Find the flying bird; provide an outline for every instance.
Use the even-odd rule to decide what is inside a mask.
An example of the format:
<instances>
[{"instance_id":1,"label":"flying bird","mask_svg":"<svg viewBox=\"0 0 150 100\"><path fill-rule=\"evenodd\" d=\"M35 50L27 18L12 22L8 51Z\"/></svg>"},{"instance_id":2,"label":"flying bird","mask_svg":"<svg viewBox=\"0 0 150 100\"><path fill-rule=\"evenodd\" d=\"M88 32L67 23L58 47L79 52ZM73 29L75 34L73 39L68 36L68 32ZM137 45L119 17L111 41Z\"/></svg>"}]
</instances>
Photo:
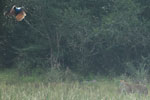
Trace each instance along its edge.
<instances>
[{"instance_id":1,"label":"flying bird","mask_svg":"<svg viewBox=\"0 0 150 100\"><path fill-rule=\"evenodd\" d=\"M5 12L4 13L5 16L15 16L15 17L17 21L21 21L25 18L26 14L25 10L21 7L16 7L18 6L14 5L13 6L9 11Z\"/></svg>"}]
</instances>

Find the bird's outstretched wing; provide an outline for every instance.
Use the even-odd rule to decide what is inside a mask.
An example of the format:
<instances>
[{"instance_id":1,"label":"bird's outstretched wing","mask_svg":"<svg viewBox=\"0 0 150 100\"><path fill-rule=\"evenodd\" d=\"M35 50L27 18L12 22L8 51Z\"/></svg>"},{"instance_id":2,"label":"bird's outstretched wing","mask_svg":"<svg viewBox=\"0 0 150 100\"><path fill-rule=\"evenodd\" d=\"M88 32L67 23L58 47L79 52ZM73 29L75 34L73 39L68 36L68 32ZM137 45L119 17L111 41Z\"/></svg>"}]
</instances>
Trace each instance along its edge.
<instances>
[{"instance_id":1,"label":"bird's outstretched wing","mask_svg":"<svg viewBox=\"0 0 150 100\"><path fill-rule=\"evenodd\" d=\"M14 7L16 7L14 4L13 7L9 10L4 12L4 16L10 16L15 15Z\"/></svg>"}]
</instances>

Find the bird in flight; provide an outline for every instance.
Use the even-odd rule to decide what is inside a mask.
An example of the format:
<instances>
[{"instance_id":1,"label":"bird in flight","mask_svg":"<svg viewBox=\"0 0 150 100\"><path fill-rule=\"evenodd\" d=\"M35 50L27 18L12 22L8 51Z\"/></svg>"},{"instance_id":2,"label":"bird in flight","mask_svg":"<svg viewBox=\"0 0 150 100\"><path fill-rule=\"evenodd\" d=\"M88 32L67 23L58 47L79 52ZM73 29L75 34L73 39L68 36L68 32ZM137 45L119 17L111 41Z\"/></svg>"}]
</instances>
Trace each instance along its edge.
<instances>
[{"instance_id":1,"label":"bird in flight","mask_svg":"<svg viewBox=\"0 0 150 100\"><path fill-rule=\"evenodd\" d=\"M15 16L15 17L17 21L21 21L25 18L26 14L25 10L21 7L17 7L16 5L13 5L11 9L9 11L5 12L4 13L5 16Z\"/></svg>"}]
</instances>

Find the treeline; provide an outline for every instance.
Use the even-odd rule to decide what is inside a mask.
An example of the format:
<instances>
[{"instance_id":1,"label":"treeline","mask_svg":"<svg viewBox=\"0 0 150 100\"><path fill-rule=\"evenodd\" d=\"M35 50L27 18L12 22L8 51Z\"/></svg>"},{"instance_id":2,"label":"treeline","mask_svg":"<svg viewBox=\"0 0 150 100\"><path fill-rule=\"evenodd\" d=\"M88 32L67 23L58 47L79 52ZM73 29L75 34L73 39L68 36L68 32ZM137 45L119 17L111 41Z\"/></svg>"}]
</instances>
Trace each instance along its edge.
<instances>
[{"instance_id":1,"label":"treeline","mask_svg":"<svg viewBox=\"0 0 150 100\"><path fill-rule=\"evenodd\" d=\"M27 13L25 20L21 22L16 22L14 18L4 17L2 13L0 16L1 27L0 34L0 68L6 68L15 67L19 69L22 73L26 74L30 74L35 69L45 70L52 67L57 67L61 69L69 68L73 71L86 75L90 73L98 74L103 74L107 75L124 73L131 74L136 69L143 68L149 71L150 61L150 12L150 2L147 0L23 0L25 1L17 0L7 0L1 1L2 6L0 6L0 10L3 11L10 9L13 4L19 6L23 6Z\"/></svg>"}]
</instances>

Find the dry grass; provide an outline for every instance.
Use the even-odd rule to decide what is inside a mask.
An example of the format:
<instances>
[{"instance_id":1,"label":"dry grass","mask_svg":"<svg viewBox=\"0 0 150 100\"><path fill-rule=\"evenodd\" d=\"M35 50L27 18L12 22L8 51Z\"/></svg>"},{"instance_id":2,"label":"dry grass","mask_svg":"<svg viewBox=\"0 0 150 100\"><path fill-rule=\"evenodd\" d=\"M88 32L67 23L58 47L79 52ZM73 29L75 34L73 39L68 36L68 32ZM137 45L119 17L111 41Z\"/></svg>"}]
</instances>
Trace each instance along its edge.
<instances>
[{"instance_id":1,"label":"dry grass","mask_svg":"<svg viewBox=\"0 0 150 100\"><path fill-rule=\"evenodd\" d=\"M94 81L88 82L89 81L79 82L48 82L46 83L39 80L38 81L38 77L28 77L16 78L17 74L12 74L12 72L6 71L1 71L0 74L0 100L150 100L150 92L146 97L145 95L133 94L123 94L119 93L118 89L120 81L118 80L120 79L113 79L99 78L99 80L98 81ZM150 91L150 87L148 85L148 87Z\"/></svg>"},{"instance_id":2,"label":"dry grass","mask_svg":"<svg viewBox=\"0 0 150 100\"><path fill-rule=\"evenodd\" d=\"M0 92L1 100L149 100L150 96L150 95L146 96L145 95L131 94L122 94L117 91L118 86L114 83L116 82L110 82L105 80L105 81L102 80L97 82L91 83L82 83L76 82L72 83L66 82L54 83L46 83L48 84L40 83L26 83L12 84L10 85L5 83L1 83L0 86Z\"/></svg>"}]
</instances>

